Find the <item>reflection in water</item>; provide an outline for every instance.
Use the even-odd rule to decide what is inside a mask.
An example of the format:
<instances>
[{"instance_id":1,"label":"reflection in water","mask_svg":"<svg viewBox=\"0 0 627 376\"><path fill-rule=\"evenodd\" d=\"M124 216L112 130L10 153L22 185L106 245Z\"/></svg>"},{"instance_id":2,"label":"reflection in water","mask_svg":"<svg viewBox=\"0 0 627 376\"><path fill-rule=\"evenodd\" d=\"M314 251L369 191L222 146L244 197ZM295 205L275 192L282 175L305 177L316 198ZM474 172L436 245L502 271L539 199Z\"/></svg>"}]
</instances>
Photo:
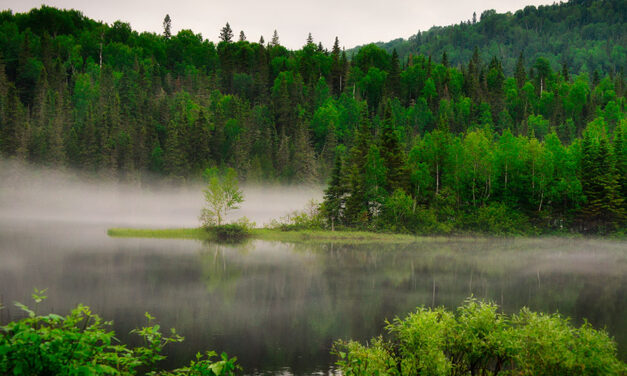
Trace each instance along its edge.
<instances>
[{"instance_id":1,"label":"reflection in water","mask_svg":"<svg viewBox=\"0 0 627 376\"><path fill-rule=\"evenodd\" d=\"M622 359L626 358L627 336L627 257L625 242L584 239L476 239L422 240L414 244L392 245L293 244L255 240L241 245L222 245L185 240L123 239L107 238L102 228L69 226L50 228L3 225L0 229L0 301L6 308L0 312L0 321L5 322L21 314L11 305L14 300L27 302L33 287L49 287L49 298L41 309L65 312L79 302L87 304L104 317L115 321L115 330L122 334L143 323L143 312L155 314L163 327L176 327L186 338L185 343L171 346L167 366L177 366L191 358L196 351L213 349L235 355L248 373L274 373L287 370L293 373L304 374L328 370L332 362L328 347L338 338L366 339L382 331L383 319L405 314L419 305L444 305L450 308L458 306L469 294L494 300L508 312L514 312L524 306L543 311L557 311L573 317L578 324L585 316L597 327L606 327L619 343Z\"/></svg>"}]
</instances>

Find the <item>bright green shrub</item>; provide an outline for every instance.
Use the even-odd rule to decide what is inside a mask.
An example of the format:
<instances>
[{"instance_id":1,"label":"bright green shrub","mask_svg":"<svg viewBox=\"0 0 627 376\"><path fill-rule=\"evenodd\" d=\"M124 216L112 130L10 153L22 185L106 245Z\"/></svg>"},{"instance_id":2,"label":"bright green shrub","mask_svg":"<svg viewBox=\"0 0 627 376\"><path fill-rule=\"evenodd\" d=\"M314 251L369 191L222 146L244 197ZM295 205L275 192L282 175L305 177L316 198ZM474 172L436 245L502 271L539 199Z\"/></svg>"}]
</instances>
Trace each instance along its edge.
<instances>
[{"instance_id":1,"label":"bright green shrub","mask_svg":"<svg viewBox=\"0 0 627 376\"><path fill-rule=\"evenodd\" d=\"M165 346L171 343L182 342L183 338L172 328L169 336L162 333L159 325L150 325L154 318L147 313L148 325L132 331L143 339L144 345L132 348L118 342L113 331L108 330L112 323L103 320L86 306L80 305L64 317L56 314L40 315L24 305L16 303L27 314L26 318L11 322L4 326L0 326L0 375L136 375L140 370L146 371L148 375L160 376L222 376L233 375L238 366L235 364L236 358L229 358L223 353L220 361L214 362L210 360L217 355L213 352L208 352L203 356L198 354L196 359L189 366L169 372L156 370L158 362L166 358L162 353ZM45 298L42 291L37 291L33 296L37 304Z\"/></svg>"},{"instance_id":2,"label":"bright green shrub","mask_svg":"<svg viewBox=\"0 0 627 376\"><path fill-rule=\"evenodd\" d=\"M403 319L397 318L386 326L390 339L386 342L380 337L365 346L352 341L336 343L335 352L339 357L337 364L342 372L348 375L426 375L430 376L475 375L625 375L627 367L617 359L615 344L606 332L593 329L588 323L578 328L572 326L568 320L558 316L531 312L525 308L517 315L509 316L499 312L497 305L470 298L454 314L442 308L420 308Z\"/></svg>"},{"instance_id":3,"label":"bright green shrub","mask_svg":"<svg viewBox=\"0 0 627 376\"><path fill-rule=\"evenodd\" d=\"M215 235L216 239L220 241L228 242L232 241L235 242L243 240L250 236L255 225L255 223L249 221L246 217L242 217L237 221L233 223L229 223L220 225L216 225L205 227L207 231Z\"/></svg>"}]
</instances>

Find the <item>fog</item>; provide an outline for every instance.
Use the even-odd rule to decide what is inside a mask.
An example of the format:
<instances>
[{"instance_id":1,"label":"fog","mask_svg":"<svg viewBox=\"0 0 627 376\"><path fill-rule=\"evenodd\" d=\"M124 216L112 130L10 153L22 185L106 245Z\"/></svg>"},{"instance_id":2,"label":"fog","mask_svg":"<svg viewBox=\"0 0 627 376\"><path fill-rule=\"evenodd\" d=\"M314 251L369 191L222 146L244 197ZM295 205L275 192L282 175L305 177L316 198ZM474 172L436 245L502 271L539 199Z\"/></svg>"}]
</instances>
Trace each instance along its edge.
<instances>
[{"instance_id":1,"label":"fog","mask_svg":"<svg viewBox=\"0 0 627 376\"><path fill-rule=\"evenodd\" d=\"M34 221L76 223L123 227L151 227L155 228L194 227L199 225L198 217L203 206L202 184L198 182L179 186L174 186L158 179L142 184L122 183L100 178L88 177L69 170L55 170L27 165L16 161L0 160L0 221L23 222ZM252 186L242 185L245 200L240 209L232 211L229 215L230 220L245 216L261 226L292 211L303 209L311 199L321 200L323 187L299 186Z\"/></svg>"}]
</instances>

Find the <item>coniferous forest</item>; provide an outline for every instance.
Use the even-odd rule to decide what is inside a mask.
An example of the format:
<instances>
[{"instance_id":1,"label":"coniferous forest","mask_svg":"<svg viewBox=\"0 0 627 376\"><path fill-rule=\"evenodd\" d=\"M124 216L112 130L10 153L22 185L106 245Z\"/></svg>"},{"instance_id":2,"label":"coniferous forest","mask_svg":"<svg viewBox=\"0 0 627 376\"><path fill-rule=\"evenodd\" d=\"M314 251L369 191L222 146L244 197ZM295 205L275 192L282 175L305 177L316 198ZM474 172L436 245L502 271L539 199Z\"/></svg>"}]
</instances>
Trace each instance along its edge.
<instances>
[{"instance_id":1,"label":"coniferous forest","mask_svg":"<svg viewBox=\"0 0 627 376\"><path fill-rule=\"evenodd\" d=\"M551 231L609 232L624 231L627 212L627 118L625 114L625 0L571 1L504 15L488 12L479 20L432 31L423 40L413 39L417 52L436 51L432 55L383 49L373 43L347 54L337 37L333 46L324 46L309 35L298 51L281 46L279 33L258 39L231 29L228 24L216 32L217 44L188 29L172 34L172 19L164 17L162 34L134 32L129 24L119 21L111 25L88 19L79 12L42 7L23 14L0 12L0 155L42 165L71 168L123 181L141 182L149 176L162 176L177 182L198 178L208 167L233 168L246 183L328 184L321 210L325 226L413 232L445 233L468 230L501 233ZM500 19L519 25L516 36L497 32ZM462 34L464 50L444 40ZM562 30L582 30L579 40ZM503 37L516 40L508 45Z\"/></svg>"}]
</instances>

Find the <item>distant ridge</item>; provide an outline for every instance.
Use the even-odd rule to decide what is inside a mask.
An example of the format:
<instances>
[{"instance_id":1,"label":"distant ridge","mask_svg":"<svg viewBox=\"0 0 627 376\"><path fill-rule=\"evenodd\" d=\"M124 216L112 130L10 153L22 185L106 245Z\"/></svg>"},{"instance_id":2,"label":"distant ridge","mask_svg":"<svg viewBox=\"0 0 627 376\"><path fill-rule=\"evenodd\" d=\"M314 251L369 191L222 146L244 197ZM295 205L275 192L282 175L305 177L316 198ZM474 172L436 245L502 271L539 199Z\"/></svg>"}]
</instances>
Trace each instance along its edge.
<instances>
[{"instance_id":1,"label":"distant ridge","mask_svg":"<svg viewBox=\"0 0 627 376\"><path fill-rule=\"evenodd\" d=\"M497 13L493 10L487 10L476 16L476 20L471 19L451 26L435 26L426 31L420 31L407 39L400 38L385 42L373 43L391 53L395 48L401 59L406 61L410 55L424 54L439 62L445 51L452 66L468 63L476 46L482 59L488 62L494 55L502 60L503 67L506 73L512 73L519 55L522 51L526 61L534 61L541 56L547 58L555 69L565 63L572 73L586 72L613 73L625 68L627 60L627 25L625 21L627 14L627 0L572 0L568 2L536 7L528 6L513 13ZM363 46L358 46L347 51L349 57Z\"/></svg>"}]
</instances>

